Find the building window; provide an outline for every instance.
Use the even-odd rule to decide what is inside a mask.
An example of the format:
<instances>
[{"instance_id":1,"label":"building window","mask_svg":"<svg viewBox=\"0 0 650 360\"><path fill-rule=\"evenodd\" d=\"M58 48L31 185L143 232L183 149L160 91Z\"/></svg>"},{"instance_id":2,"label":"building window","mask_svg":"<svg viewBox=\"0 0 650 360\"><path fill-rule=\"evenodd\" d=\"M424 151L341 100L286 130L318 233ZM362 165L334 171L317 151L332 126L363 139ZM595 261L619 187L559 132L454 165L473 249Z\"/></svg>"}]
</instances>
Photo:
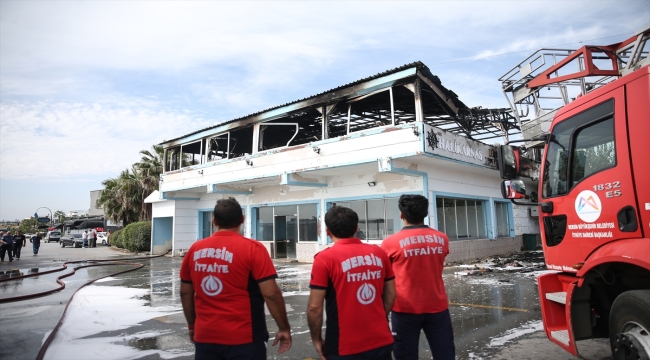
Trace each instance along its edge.
<instances>
[{"instance_id":1,"label":"building window","mask_svg":"<svg viewBox=\"0 0 650 360\"><path fill-rule=\"evenodd\" d=\"M446 234L450 240L457 239L466 239L487 238L487 226L485 210L486 202L481 200L467 199L459 199L436 197L436 206L438 229Z\"/></svg>"},{"instance_id":2,"label":"building window","mask_svg":"<svg viewBox=\"0 0 650 360\"><path fill-rule=\"evenodd\" d=\"M364 240L382 240L402 229L402 223L398 206L398 198L390 198L388 199L365 200L357 201L341 201L333 202L331 206L340 206L347 207L355 211L359 218L359 230L354 236Z\"/></svg>"},{"instance_id":3,"label":"building window","mask_svg":"<svg viewBox=\"0 0 650 360\"><path fill-rule=\"evenodd\" d=\"M510 231L509 216L509 204L502 202L495 202L495 210L497 230L497 237L511 237Z\"/></svg>"},{"instance_id":4,"label":"building window","mask_svg":"<svg viewBox=\"0 0 650 360\"><path fill-rule=\"evenodd\" d=\"M257 212L255 228L257 240L264 241L285 240L314 241L318 240L318 228L317 204L302 204L298 205L270 206L253 209Z\"/></svg>"},{"instance_id":5,"label":"building window","mask_svg":"<svg viewBox=\"0 0 650 360\"><path fill-rule=\"evenodd\" d=\"M204 162L203 157L203 140L199 140L191 143L182 145L181 150L182 167L184 167L201 164Z\"/></svg>"},{"instance_id":6,"label":"building window","mask_svg":"<svg viewBox=\"0 0 650 360\"><path fill-rule=\"evenodd\" d=\"M302 204L300 205L267 206L252 209L256 215L256 221L254 225L256 232L255 238L260 241L268 241L273 242L271 249L274 258L297 258L297 242L314 242L318 240L317 219L317 204Z\"/></svg>"}]
</instances>

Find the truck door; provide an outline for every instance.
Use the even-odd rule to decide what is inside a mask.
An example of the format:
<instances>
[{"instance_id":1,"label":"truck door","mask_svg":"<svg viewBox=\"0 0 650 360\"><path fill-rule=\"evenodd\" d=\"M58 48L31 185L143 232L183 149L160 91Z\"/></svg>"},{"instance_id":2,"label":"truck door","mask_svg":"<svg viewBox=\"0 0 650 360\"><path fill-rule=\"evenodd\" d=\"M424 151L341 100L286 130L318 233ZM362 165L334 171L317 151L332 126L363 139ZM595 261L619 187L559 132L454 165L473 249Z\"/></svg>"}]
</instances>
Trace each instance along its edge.
<instances>
[{"instance_id":1,"label":"truck door","mask_svg":"<svg viewBox=\"0 0 650 360\"><path fill-rule=\"evenodd\" d=\"M545 162L542 166L542 181L539 186L542 202L552 203L552 211L541 213L546 262L549 268L570 272L578 272L571 266L585 261L589 254L602 245L613 240L640 236L638 226L634 227L631 218L635 221L637 212L629 158L624 87L619 87L591 101L557 116L546 150Z\"/></svg>"}]
</instances>

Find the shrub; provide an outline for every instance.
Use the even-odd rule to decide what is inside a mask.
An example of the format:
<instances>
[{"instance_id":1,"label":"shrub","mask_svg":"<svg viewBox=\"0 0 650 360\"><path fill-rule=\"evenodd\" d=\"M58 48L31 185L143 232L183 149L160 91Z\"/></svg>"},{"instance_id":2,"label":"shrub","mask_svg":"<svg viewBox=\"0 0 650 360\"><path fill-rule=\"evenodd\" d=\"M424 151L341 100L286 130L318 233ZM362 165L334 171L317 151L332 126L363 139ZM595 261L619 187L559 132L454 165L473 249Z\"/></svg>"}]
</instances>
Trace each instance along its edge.
<instances>
[{"instance_id":1,"label":"shrub","mask_svg":"<svg viewBox=\"0 0 650 360\"><path fill-rule=\"evenodd\" d=\"M124 248L122 238L123 240L123 230L125 229L121 229L111 233L109 240L110 244L119 248Z\"/></svg>"},{"instance_id":2,"label":"shrub","mask_svg":"<svg viewBox=\"0 0 650 360\"><path fill-rule=\"evenodd\" d=\"M122 237L123 248L133 252L146 251L150 251L151 237L151 222L136 222L125 227Z\"/></svg>"}]
</instances>

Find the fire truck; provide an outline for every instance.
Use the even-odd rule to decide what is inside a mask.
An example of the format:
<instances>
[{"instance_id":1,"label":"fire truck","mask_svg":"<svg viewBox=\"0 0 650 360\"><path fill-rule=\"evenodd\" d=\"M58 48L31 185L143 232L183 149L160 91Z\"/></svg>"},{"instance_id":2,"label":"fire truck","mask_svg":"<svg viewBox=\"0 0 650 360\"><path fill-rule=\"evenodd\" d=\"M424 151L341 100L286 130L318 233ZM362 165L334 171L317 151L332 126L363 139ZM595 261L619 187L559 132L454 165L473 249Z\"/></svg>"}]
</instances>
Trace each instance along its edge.
<instances>
[{"instance_id":1,"label":"fire truck","mask_svg":"<svg viewBox=\"0 0 650 360\"><path fill-rule=\"evenodd\" d=\"M522 130L523 140L508 141L497 149L503 196L516 204L530 205L538 212L542 245L547 268L554 271L538 277L538 286L544 330L550 340L575 356L579 356L580 339L609 338L613 357L617 359L648 359L650 354L650 85L650 25L625 41L605 46L584 46L578 50L556 49L541 49L514 67L500 79L505 94ZM534 181L538 182L536 189L526 190ZM523 146L515 147L508 144L522 141Z\"/></svg>"}]
</instances>

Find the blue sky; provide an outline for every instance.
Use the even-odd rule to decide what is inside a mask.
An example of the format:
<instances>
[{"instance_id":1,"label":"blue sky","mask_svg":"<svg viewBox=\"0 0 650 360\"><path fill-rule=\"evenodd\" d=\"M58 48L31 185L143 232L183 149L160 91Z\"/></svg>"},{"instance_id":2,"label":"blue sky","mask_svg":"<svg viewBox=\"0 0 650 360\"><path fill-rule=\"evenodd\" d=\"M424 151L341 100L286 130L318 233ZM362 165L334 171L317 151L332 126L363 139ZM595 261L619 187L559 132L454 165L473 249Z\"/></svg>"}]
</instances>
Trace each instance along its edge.
<instances>
[{"instance_id":1,"label":"blue sky","mask_svg":"<svg viewBox=\"0 0 650 360\"><path fill-rule=\"evenodd\" d=\"M307 96L417 60L422 61L469 106L507 107L497 79L538 47L577 48L586 44L608 44L623 40L650 22L650 0L586 1L349 1L319 2L315 1L255 2L212 1L85 1L0 1L0 9L0 219L23 219L40 207L66 211L90 208L89 190L101 189L101 180L113 177L139 159L139 150L198 129Z\"/></svg>"}]
</instances>

